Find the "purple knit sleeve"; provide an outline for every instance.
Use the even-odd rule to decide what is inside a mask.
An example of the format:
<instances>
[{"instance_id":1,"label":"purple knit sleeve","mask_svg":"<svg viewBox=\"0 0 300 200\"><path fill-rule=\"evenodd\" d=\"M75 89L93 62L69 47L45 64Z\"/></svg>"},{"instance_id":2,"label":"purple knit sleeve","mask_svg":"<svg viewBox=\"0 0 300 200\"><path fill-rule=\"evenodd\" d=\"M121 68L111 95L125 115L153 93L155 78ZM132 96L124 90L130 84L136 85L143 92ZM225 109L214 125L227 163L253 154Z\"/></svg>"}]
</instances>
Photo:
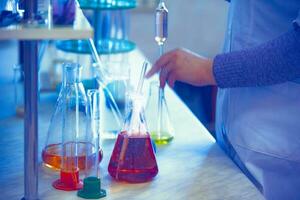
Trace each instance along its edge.
<instances>
[{"instance_id":1,"label":"purple knit sleeve","mask_svg":"<svg viewBox=\"0 0 300 200\"><path fill-rule=\"evenodd\" d=\"M300 28L295 28L295 29L284 34L270 41L256 47L240 51L227 53L218 55L214 58L213 67L213 71L218 87L224 88L241 87L247 87L271 85L285 82L300 78Z\"/></svg>"}]
</instances>

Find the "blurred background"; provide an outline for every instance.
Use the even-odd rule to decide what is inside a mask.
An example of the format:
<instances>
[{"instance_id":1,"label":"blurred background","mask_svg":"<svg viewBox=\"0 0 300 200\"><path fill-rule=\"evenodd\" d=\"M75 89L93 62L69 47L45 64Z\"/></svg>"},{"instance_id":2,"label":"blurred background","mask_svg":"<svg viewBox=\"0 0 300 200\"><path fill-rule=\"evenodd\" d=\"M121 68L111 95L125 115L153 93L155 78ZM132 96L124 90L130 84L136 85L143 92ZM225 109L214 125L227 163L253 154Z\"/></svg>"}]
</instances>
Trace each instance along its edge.
<instances>
[{"instance_id":1,"label":"blurred background","mask_svg":"<svg viewBox=\"0 0 300 200\"><path fill-rule=\"evenodd\" d=\"M226 26L228 3L224 0L165 0L166 4L169 10L169 36L165 47L167 51L177 48L186 48L204 56L212 58L222 51L223 39ZM158 57L158 47L154 40L154 23L155 9L157 6L157 1L153 0L139 0L137 8L130 11L129 26L129 36L130 40L135 42L138 48L153 64ZM0 41L0 95L1 93L0 102L1 107L0 114L0 118L4 118L15 114L15 103L16 99L13 90L15 90L14 81L16 78L20 79L21 74L16 73L18 60L18 41ZM199 119L209 130L213 132L214 118L214 107L216 88L208 87L199 88L177 82L175 89L177 93ZM47 83L47 73L49 73L51 66L41 64L40 83L40 88L42 92L46 81ZM22 93L17 98L22 100Z\"/></svg>"}]
</instances>

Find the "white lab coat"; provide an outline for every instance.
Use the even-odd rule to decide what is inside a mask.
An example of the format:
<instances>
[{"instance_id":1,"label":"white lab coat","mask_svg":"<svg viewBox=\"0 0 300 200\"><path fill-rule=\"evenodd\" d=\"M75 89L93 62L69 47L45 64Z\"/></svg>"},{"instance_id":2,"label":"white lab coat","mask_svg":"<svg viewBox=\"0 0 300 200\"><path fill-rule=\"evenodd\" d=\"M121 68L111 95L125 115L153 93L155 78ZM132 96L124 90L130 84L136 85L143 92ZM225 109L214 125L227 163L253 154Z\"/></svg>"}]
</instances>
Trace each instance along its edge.
<instances>
[{"instance_id":1,"label":"white lab coat","mask_svg":"<svg viewBox=\"0 0 300 200\"><path fill-rule=\"evenodd\" d=\"M219 143L253 182L268 200L300 200L300 81L296 80L280 84L262 87L254 87L223 89L219 89L217 101L217 117L216 122L217 140ZM292 22L297 17L300 6L300 0L231 0L229 12L229 25L226 35L225 52L235 51L255 46L274 38L292 29Z\"/></svg>"}]
</instances>

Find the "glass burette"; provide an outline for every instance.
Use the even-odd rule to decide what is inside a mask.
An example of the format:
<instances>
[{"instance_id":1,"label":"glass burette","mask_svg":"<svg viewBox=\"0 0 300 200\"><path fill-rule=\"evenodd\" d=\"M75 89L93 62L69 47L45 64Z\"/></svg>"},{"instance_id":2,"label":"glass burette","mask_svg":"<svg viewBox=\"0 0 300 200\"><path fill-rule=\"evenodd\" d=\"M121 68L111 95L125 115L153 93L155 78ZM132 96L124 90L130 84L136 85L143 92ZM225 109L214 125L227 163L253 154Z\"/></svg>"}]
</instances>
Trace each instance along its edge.
<instances>
[{"instance_id":1,"label":"glass burette","mask_svg":"<svg viewBox=\"0 0 300 200\"><path fill-rule=\"evenodd\" d=\"M166 144L170 142L173 138L173 130L172 126L170 122L168 109L163 88L159 87L158 102L158 117L157 130L152 133L152 138L155 142L157 144ZM155 31L156 35L155 36L155 40L157 43L159 47L159 56L162 56L164 52L164 45L168 36L168 11L166 7L164 1L160 0L158 7L156 8L155 23Z\"/></svg>"}]
</instances>

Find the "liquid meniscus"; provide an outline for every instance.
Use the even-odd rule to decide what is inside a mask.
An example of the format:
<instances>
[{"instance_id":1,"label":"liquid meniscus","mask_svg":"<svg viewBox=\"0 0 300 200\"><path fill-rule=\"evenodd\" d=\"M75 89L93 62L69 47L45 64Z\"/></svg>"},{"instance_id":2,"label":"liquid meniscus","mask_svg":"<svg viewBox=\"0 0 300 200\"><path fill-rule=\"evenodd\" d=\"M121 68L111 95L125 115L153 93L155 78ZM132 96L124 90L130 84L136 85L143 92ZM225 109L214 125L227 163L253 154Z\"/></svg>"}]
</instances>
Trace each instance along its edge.
<instances>
[{"instance_id":1,"label":"liquid meniscus","mask_svg":"<svg viewBox=\"0 0 300 200\"><path fill-rule=\"evenodd\" d=\"M95 147L90 143L84 142L80 142L78 145L77 156L75 157L69 157L63 158L70 163L78 163L78 167L80 170L91 169L95 163L95 155L96 157ZM43 151L42 152L42 159L45 166L55 170L60 170L61 168L62 154L62 145L61 143L59 144L51 144L45 147ZM103 159L103 154L102 150L99 150L99 162ZM73 145L76 143L72 142L67 145ZM86 152L93 152L88 155L86 155Z\"/></svg>"},{"instance_id":2,"label":"liquid meniscus","mask_svg":"<svg viewBox=\"0 0 300 200\"><path fill-rule=\"evenodd\" d=\"M170 143L173 139L175 137L170 134L166 132L162 132L161 134L158 134L158 132L154 131L150 133L151 135L152 140L156 143L154 144L161 145L162 145Z\"/></svg>"}]
</instances>

